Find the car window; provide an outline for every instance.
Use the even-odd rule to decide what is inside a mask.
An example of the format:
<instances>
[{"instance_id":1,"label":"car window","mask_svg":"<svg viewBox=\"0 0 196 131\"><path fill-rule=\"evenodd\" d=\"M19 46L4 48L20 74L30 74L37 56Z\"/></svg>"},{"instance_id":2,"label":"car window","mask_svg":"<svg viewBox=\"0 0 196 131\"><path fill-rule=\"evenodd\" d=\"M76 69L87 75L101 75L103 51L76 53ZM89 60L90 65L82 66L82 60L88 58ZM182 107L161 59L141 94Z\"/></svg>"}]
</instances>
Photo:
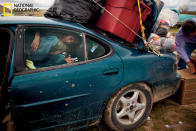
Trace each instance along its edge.
<instances>
[{"instance_id":1,"label":"car window","mask_svg":"<svg viewBox=\"0 0 196 131\"><path fill-rule=\"evenodd\" d=\"M51 27L27 27L25 28L24 39L24 52L25 64L28 70L29 69L34 69L58 65L75 63L84 60L84 47L82 38L82 34L78 32L66 29L63 29Z\"/></svg>"},{"instance_id":2,"label":"car window","mask_svg":"<svg viewBox=\"0 0 196 131\"><path fill-rule=\"evenodd\" d=\"M88 58L89 60L98 58L103 56L109 53L110 49L108 46L101 41L93 37L89 36L86 37L87 50Z\"/></svg>"}]
</instances>

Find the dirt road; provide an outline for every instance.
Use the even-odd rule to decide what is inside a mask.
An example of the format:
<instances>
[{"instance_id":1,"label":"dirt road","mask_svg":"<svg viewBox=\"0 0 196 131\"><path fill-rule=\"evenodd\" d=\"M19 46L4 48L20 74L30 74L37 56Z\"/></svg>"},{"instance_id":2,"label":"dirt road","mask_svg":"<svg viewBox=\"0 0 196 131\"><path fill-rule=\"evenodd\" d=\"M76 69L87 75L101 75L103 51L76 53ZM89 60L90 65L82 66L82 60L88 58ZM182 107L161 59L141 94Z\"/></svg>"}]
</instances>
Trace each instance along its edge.
<instances>
[{"instance_id":1,"label":"dirt road","mask_svg":"<svg viewBox=\"0 0 196 131\"><path fill-rule=\"evenodd\" d=\"M134 130L135 131L179 131L196 131L196 102L195 104L185 105L181 105L179 104L175 101L170 98L169 98L154 104L152 110L150 117L142 126ZM100 125L100 126L88 129L87 131L110 131L104 124Z\"/></svg>"}]
</instances>

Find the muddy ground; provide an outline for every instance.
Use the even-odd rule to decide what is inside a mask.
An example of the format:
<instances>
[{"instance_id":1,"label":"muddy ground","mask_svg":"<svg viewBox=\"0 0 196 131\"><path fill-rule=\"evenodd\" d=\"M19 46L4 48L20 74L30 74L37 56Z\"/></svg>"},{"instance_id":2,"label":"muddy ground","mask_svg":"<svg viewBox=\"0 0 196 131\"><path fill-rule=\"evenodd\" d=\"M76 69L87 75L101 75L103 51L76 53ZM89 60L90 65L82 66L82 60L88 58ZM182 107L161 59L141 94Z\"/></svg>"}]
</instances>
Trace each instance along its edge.
<instances>
[{"instance_id":1,"label":"muddy ground","mask_svg":"<svg viewBox=\"0 0 196 131\"><path fill-rule=\"evenodd\" d=\"M134 130L135 131L196 131L196 103L194 104L184 105L180 105L177 101L172 98L168 98L168 99L163 100L154 104L151 112L150 117L146 122L142 124L142 126ZM89 131L110 131L108 127L104 124L101 125L97 127L93 127L89 129L86 130Z\"/></svg>"}]
</instances>

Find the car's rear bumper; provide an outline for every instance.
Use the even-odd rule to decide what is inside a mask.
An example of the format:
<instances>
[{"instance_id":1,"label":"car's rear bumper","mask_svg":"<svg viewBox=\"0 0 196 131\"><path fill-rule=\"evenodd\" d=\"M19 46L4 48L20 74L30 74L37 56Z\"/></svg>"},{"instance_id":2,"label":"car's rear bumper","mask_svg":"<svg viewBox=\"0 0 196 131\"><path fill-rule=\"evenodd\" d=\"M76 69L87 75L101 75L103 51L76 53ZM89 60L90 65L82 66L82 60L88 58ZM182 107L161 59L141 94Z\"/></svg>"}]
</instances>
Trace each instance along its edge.
<instances>
[{"instance_id":1,"label":"car's rear bumper","mask_svg":"<svg viewBox=\"0 0 196 131\"><path fill-rule=\"evenodd\" d=\"M154 102L156 102L166 98L176 93L180 86L181 78L180 74L176 73L176 76L174 80L173 78L173 84L172 85L167 87L168 88L164 88L163 90L158 91L154 94L153 101Z\"/></svg>"}]
</instances>

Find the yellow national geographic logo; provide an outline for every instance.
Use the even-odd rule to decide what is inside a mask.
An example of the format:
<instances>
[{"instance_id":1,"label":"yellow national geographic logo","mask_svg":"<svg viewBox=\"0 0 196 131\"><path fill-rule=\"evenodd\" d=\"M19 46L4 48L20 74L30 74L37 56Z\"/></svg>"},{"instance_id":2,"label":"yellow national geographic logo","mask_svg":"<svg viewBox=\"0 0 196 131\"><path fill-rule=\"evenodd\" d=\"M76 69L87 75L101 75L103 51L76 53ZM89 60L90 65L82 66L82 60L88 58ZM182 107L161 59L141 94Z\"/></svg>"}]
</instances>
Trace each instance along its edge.
<instances>
[{"instance_id":1,"label":"yellow national geographic logo","mask_svg":"<svg viewBox=\"0 0 196 131\"><path fill-rule=\"evenodd\" d=\"M3 4L3 12L4 16L12 16L12 4ZM10 10L10 14L9 11L7 14L6 9L7 8L11 9Z\"/></svg>"}]
</instances>

